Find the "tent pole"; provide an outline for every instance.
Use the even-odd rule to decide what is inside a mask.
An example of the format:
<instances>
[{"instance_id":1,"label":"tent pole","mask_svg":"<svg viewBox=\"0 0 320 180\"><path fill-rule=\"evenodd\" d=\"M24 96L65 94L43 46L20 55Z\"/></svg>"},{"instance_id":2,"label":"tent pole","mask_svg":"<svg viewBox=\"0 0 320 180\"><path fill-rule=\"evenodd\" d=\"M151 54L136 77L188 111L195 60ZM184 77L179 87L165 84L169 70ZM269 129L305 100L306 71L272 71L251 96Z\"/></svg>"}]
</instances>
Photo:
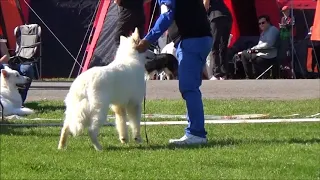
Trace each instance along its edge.
<instances>
[{"instance_id":1,"label":"tent pole","mask_svg":"<svg viewBox=\"0 0 320 180\"><path fill-rule=\"evenodd\" d=\"M293 78L294 79L296 79L296 76L294 70L294 39L293 41L294 37L293 39L294 36L293 23L291 23L291 70ZM291 5L290 4L291 8L290 11L292 17L293 15L293 0L290 1Z\"/></svg>"},{"instance_id":2,"label":"tent pole","mask_svg":"<svg viewBox=\"0 0 320 180\"><path fill-rule=\"evenodd\" d=\"M82 49L85 41L88 35L91 25L93 26L93 23L92 23L96 16L97 11L99 7L101 0L98 1L100 2L98 2L94 12L93 14L87 30L85 36L79 49L78 54L77 53L76 59L78 59ZM76 63L75 61L71 70L68 78L70 79L74 70ZM81 72L81 67L83 67L83 64L84 58L82 58L81 64L79 69L78 74L79 75L80 70ZM91 30L89 37L92 35L93 29L92 27ZM84 55L83 57L85 57L85 53Z\"/></svg>"}]
</instances>

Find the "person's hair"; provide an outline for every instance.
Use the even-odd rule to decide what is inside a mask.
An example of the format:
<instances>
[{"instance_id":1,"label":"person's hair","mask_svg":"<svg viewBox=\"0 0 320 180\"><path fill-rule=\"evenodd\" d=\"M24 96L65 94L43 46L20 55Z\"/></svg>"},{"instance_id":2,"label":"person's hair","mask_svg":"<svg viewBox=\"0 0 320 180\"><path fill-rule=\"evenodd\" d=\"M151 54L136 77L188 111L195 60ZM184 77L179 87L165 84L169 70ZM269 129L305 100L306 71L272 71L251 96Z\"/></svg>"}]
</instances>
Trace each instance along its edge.
<instances>
[{"instance_id":1,"label":"person's hair","mask_svg":"<svg viewBox=\"0 0 320 180\"><path fill-rule=\"evenodd\" d=\"M270 17L267 15L262 15L258 17L258 21L259 20L263 18L265 18L266 22L269 22L267 23L271 24Z\"/></svg>"}]
</instances>

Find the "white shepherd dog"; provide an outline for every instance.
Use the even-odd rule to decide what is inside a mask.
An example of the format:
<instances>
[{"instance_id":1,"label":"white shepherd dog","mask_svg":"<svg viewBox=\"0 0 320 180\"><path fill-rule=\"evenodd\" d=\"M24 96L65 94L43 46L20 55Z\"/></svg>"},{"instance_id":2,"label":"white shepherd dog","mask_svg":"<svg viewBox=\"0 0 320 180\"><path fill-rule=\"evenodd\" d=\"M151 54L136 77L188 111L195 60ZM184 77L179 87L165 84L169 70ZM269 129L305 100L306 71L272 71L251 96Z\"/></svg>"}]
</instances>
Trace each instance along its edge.
<instances>
[{"instance_id":1,"label":"white shepherd dog","mask_svg":"<svg viewBox=\"0 0 320 180\"><path fill-rule=\"evenodd\" d=\"M138 53L135 48L140 40L137 27L133 34L128 38L121 36L120 40L120 44L116 54L115 60L107 66L99 67L94 67L88 70L77 77L72 84L65 100L66 107L64 124L61 133L58 149L63 149L66 145L67 138L70 131L75 136L79 134L84 128L88 127L88 132L94 147L97 150L102 150L102 147L98 141L99 128L107 120L107 111L111 104L111 109L115 112L116 120L116 127L119 134L119 138L122 144L128 142L128 132L126 124L128 114L130 124L134 140L139 143L142 141L140 134L141 107L145 92L145 82L144 78L146 57L144 53Z\"/></svg>"},{"instance_id":2,"label":"white shepherd dog","mask_svg":"<svg viewBox=\"0 0 320 180\"><path fill-rule=\"evenodd\" d=\"M34 113L34 110L24 107L22 107L22 99L20 94L19 93L18 88L24 88L25 84L30 83L31 79L28 77L20 75L16 70L13 70L7 66L4 66L4 69L1 69L1 80L0 78L1 83L0 92L1 102L3 106L3 110L0 106L1 111L3 111L4 116L15 115L22 116L29 115Z\"/></svg>"}]
</instances>

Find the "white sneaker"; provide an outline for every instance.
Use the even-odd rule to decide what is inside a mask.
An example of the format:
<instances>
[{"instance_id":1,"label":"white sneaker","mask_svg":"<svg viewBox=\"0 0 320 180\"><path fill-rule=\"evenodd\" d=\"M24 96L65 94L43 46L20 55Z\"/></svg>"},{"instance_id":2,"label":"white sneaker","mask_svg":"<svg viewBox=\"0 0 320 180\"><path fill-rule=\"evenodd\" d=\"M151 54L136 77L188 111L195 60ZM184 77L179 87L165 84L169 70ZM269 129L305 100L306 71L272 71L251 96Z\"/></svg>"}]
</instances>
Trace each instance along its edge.
<instances>
[{"instance_id":1,"label":"white sneaker","mask_svg":"<svg viewBox=\"0 0 320 180\"><path fill-rule=\"evenodd\" d=\"M181 145L190 144L205 144L207 143L207 139L205 138L200 137L189 134L185 135L182 138L178 139L170 139L169 142L171 144Z\"/></svg>"}]
</instances>

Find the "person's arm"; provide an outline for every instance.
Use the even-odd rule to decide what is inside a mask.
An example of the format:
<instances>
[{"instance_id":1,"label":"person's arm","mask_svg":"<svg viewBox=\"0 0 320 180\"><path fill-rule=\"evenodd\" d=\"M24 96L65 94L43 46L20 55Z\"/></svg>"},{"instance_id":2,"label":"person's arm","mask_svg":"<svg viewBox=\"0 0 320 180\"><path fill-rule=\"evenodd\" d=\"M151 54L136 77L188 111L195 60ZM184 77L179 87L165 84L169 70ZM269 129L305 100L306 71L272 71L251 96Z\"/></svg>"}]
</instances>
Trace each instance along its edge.
<instances>
[{"instance_id":1,"label":"person's arm","mask_svg":"<svg viewBox=\"0 0 320 180\"><path fill-rule=\"evenodd\" d=\"M1 41L0 44L0 62L1 64L5 63L9 63L8 62L10 58L9 52L7 47L5 43Z\"/></svg>"},{"instance_id":2,"label":"person's arm","mask_svg":"<svg viewBox=\"0 0 320 180\"><path fill-rule=\"evenodd\" d=\"M114 4L115 3L118 5L120 5L121 1L122 0L114 0Z\"/></svg>"},{"instance_id":3,"label":"person's arm","mask_svg":"<svg viewBox=\"0 0 320 180\"><path fill-rule=\"evenodd\" d=\"M203 0L204 8L205 6L206 11L208 11L210 6L210 0Z\"/></svg>"},{"instance_id":4,"label":"person's arm","mask_svg":"<svg viewBox=\"0 0 320 180\"><path fill-rule=\"evenodd\" d=\"M157 41L160 37L169 27L172 23L174 19L175 1L176 0L161 0L159 1L160 3L161 13L152 29L150 31L144 38L145 41L146 39L149 43L153 43Z\"/></svg>"},{"instance_id":5,"label":"person's arm","mask_svg":"<svg viewBox=\"0 0 320 180\"><path fill-rule=\"evenodd\" d=\"M0 60L0 64L8 64L9 58L7 55L5 55L1 57Z\"/></svg>"},{"instance_id":6,"label":"person's arm","mask_svg":"<svg viewBox=\"0 0 320 180\"><path fill-rule=\"evenodd\" d=\"M255 46L251 48L252 50L267 49L273 47L278 37L279 33L279 32L276 28L272 28L268 34L268 36L264 39L266 39L263 43L260 39L258 45Z\"/></svg>"}]
</instances>

